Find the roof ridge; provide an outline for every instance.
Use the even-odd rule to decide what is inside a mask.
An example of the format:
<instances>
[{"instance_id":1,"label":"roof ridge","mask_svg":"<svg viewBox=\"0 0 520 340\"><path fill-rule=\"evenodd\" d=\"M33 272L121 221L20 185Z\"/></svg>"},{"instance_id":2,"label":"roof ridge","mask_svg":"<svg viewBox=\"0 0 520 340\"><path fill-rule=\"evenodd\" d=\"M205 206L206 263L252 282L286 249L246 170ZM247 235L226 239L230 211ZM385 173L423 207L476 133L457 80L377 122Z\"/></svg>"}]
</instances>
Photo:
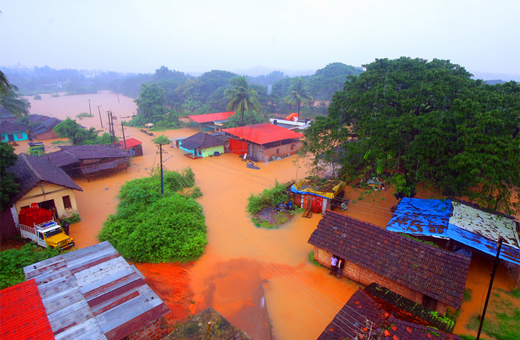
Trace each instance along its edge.
<instances>
[{"instance_id":1,"label":"roof ridge","mask_svg":"<svg viewBox=\"0 0 520 340\"><path fill-rule=\"evenodd\" d=\"M44 180L43 179L43 178L38 172L32 165L26 157L26 156L30 156L28 155L23 153L21 154L22 158L27 165L40 181Z\"/></svg>"}]
</instances>

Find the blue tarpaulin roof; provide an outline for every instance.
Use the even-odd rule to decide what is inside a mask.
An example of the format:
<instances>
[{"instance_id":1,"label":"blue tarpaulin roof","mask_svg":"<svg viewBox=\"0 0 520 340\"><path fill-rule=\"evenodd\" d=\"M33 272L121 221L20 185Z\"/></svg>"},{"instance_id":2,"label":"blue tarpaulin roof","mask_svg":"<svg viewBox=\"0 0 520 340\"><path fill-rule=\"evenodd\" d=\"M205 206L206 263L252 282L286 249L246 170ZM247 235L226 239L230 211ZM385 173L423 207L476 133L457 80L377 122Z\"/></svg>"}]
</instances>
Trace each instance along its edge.
<instances>
[{"instance_id":1,"label":"blue tarpaulin roof","mask_svg":"<svg viewBox=\"0 0 520 340\"><path fill-rule=\"evenodd\" d=\"M514 228L514 222L504 217L500 218L494 215L457 203L452 206L451 200L439 200L403 198L397 208L386 228L387 230L420 236L428 236L451 239L493 256L496 256L498 237L502 236L505 240L501 250L500 258L507 261L520 265L520 251L518 237Z\"/></svg>"}]
</instances>

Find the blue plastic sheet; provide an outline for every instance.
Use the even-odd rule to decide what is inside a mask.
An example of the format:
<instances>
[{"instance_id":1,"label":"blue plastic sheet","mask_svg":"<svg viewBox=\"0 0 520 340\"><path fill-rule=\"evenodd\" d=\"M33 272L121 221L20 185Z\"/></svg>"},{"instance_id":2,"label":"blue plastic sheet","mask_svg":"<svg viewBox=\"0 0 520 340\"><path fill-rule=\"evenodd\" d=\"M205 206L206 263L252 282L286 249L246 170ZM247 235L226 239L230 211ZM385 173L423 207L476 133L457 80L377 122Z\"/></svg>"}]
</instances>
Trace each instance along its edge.
<instances>
[{"instance_id":1,"label":"blue plastic sheet","mask_svg":"<svg viewBox=\"0 0 520 340\"><path fill-rule=\"evenodd\" d=\"M446 233L451 213L451 200L423 199L403 198L397 208L386 228L390 231L417 235L447 238Z\"/></svg>"},{"instance_id":2,"label":"blue plastic sheet","mask_svg":"<svg viewBox=\"0 0 520 340\"><path fill-rule=\"evenodd\" d=\"M303 194L305 195L307 194L315 196L322 197L327 199L331 199L329 197L323 196L315 193L304 191L298 191L293 184L291 187L291 192L299 194Z\"/></svg>"}]
</instances>

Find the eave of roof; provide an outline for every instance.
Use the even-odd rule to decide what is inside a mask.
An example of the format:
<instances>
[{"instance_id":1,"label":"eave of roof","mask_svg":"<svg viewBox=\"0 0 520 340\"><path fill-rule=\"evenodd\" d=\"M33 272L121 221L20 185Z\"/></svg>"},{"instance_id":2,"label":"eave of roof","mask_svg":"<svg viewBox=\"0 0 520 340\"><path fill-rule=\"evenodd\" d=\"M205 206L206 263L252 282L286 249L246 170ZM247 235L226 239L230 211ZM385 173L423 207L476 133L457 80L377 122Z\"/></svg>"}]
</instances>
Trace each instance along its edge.
<instances>
[{"instance_id":1,"label":"eave of roof","mask_svg":"<svg viewBox=\"0 0 520 340\"><path fill-rule=\"evenodd\" d=\"M186 116L190 119L197 123L206 123L216 121L224 121L226 120L231 116L235 114L234 110L229 112L210 113L208 114L196 115Z\"/></svg>"}]
</instances>

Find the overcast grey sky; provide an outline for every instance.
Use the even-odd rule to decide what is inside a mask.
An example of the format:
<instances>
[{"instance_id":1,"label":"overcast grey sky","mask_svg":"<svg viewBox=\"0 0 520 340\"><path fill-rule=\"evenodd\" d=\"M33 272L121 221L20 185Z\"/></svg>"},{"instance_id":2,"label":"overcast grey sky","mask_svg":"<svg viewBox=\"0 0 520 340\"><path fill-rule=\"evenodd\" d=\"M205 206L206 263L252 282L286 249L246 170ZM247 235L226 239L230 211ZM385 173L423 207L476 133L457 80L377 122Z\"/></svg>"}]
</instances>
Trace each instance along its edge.
<instances>
[{"instance_id":1,"label":"overcast grey sky","mask_svg":"<svg viewBox=\"0 0 520 340\"><path fill-rule=\"evenodd\" d=\"M471 72L487 72L509 74L520 74L520 0L455 0L451 1L433 0L278 0L274 1L224 0L1 0L0 8L0 66L13 66L19 64L29 67L46 65L55 68L95 69L128 72L153 72L162 65L182 72L245 69L256 66L289 70L306 70L322 68L333 61L356 66L372 62L376 58L397 58L401 56L448 59L465 67Z\"/></svg>"}]
</instances>

